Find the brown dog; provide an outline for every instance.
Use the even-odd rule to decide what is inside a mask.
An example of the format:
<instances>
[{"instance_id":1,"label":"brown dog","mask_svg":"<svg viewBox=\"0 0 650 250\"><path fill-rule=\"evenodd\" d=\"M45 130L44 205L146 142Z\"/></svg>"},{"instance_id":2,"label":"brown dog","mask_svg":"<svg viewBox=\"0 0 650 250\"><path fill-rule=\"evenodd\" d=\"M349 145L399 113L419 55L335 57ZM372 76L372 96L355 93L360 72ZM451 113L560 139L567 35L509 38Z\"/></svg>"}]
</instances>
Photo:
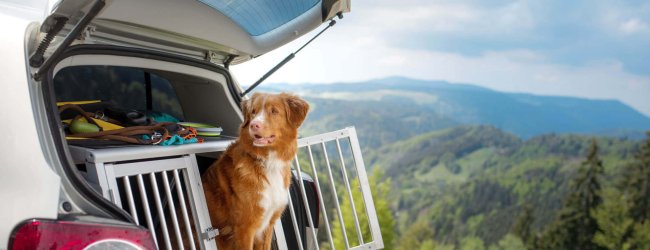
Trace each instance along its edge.
<instances>
[{"instance_id":1,"label":"brown dog","mask_svg":"<svg viewBox=\"0 0 650 250\"><path fill-rule=\"evenodd\" d=\"M288 200L288 189L290 182L290 164L297 152L297 131L307 115L309 105L303 100L296 96L284 93L278 94L256 94L242 103L244 121L240 128L239 137L203 175L202 180L211 220L214 227L219 229L220 233L217 237L217 249L235 249L239 250L254 249L270 249L274 224L286 207Z\"/></svg>"}]
</instances>

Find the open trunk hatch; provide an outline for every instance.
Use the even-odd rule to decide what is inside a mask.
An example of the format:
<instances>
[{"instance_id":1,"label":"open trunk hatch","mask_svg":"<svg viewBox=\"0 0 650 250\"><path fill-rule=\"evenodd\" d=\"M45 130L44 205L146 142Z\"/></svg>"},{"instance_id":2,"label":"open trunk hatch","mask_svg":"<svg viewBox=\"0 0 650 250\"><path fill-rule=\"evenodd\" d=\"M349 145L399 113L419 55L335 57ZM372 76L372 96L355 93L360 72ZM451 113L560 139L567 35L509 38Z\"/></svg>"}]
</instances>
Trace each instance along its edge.
<instances>
[{"instance_id":1,"label":"open trunk hatch","mask_svg":"<svg viewBox=\"0 0 650 250\"><path fill-rule=\"evenodd\" d=\"M279 47L307 33L338 14L350 11L350 0L278 0L266 1L244 0L233 1L203 0L178 1L174 0L141 0L137 1L115 0L107 0L105 6L91 22L86 34L92 37L87 43L118 44L152 48L189 55L206 57L215 63L222 64L227 61L231 64L240 63ZM46 32L55 24L56 18L64 17L69 19L68 25L77 21L87 12L94 1L90 0L63 0L52 8L52 13L43 24L41 31Z\"/></svg>"}]
</instances>

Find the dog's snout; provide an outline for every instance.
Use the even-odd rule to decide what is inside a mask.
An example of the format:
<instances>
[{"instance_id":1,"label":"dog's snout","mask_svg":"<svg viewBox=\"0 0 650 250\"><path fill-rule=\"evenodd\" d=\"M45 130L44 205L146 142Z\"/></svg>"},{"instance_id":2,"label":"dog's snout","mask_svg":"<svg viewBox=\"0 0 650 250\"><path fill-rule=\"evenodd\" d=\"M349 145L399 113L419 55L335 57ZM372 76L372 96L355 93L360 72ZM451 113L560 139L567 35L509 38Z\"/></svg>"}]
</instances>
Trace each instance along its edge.
<instances>
[{"instance_id":1,"label":"dog's snout","mask_svg":"<svg viewBox=\"0 0 650 250\"><path fill-rule=\"evenodd\" d=\"M262 123L261 121L252 121L250 125L251 129L251 130L256 131L258 131L262 129L263 128Z\"/></svg>"}]
</instances>

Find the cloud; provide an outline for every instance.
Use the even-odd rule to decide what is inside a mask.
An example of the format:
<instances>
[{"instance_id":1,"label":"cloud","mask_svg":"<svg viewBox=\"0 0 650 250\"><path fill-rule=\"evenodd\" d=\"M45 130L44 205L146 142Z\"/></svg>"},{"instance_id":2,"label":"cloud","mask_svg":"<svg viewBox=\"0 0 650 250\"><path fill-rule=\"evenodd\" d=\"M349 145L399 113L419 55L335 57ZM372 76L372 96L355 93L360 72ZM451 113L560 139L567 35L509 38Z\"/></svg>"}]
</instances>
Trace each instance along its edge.
<instances>
[{"instance_id":1,"label":"cloud","mask_svg":"<svg viewBox=\"0 0 650 250\"><path fill-rule=\"evenodd\" d=\"M611 35L616 36L626 36L632 34L641 34L650 35L648 24L650 21L650 3L631 4L625 1L620 2L599 2L597 10L600 14L598 17L598 23L601 27L603 31L607 32Z\"/></svg>"},{"instance_id":2,"label":"cloud","mask_svg":"<svg viewBox=\"0 0 650 250\"><path fill-rule=\"evenodd\" d=\"M619 29L624 33L626 34L630 34L647 31L648 29L648 25L644 22L636 18L633 18L623 22L619 25Z\"/></svg>"},{"instance_id":3,"label":"cloud","mask_svg":"<svg viewBox=\"0 0 650 250\"><path fill-rule=\"evenodd\" d=\"M312 82L352 82L397 75L421 79L442 80L453 82L472 83L502 91L606 99L618 99L632 106L650 116L650 102L646 97L650 90L650 77L638 76L623 71L621 63L616 61L596 62L580 67L555 64L546 61L542 55L533 51L520 50L485 53L477 57L470 57L452 53L423 50L414 50L390 47L376 41L361 40L348 44L333 44L319 45L319 49L310 48L270 78L268 82L287 82L291 83ZM240 66L236 70L237 76L244 75L245 82L253 82L255 78L247 76L261 76L264 72L253 67ZM273 63L270 59L263 69L270 69ZM334 57L328 52L335 50L338 52ZM245 75L239 72L248 72Z\"/></svg>"},{"instance_id":4,"label":"cloud","mask_svg":"<svg viewBox=\"0 0 650 250\"><path fill-rule=\"evenodd\" d=\"M474 3L451 1L387 1L379 0L361 7L360 13L354 13L359 26L363 27L375 35L391 36L395 42L393 45L397 45L405 39L409 39L415 35L423 35L420 37L427 37L427 35L452 35L468 37L501 36L506 35L517 36L523 31L530 31L537 25L532 9L526 1L515 1L503 4L486 6L481 6Z\"/></svg>"},{"instance_id":5,"label":"cloud","mask_svg":"<svg viewBox=\"0 0 650 250\"><path fill-rule=\"evenodd\" d=\"M650 69L647 61L650 56L643 34L635 39L619 39L620 27L646 10L634 10L629 6L613 8L610 3L600 1L593 5L560 3L541 5L537 2L519 1L500 1L491 4L481 1L392 1L378 0L361 7L353 6L353 13L347 16L267 81L296 83L313 82L355 82L397 75L421 79L441 80L475 84L501 91L620 100L650 116L650 99L646 97L650 90ZM243 85L248 85L312 36L308 35L295 42L233 69ZM638 36L645 26L644 18L629 23L627 28ZM563 7L568 12L585 8L586 12L564 16ZM590 10L600 14L592 16L587 15ZM556 16L548 17L554 11Z\"/></svg>"},{"instance_id":6,"label":"cloud","mask_svg":"<svg viewBox=\"0 0 650 250\"><path fill-rule=\"evenodd\" d=\"M475 22L479 17L479 11L466 5L454 3L447 4L433 3L425 3L416 5L393 4L389 5L378 5L370 7L367 11L363 12L360 19L365 23L370 24L377 30L383 33L392 33L397 31L404 32L419 32L423 30L445 32L456 31L466 26L467 23Z\"/></svg>"}]
</instances>

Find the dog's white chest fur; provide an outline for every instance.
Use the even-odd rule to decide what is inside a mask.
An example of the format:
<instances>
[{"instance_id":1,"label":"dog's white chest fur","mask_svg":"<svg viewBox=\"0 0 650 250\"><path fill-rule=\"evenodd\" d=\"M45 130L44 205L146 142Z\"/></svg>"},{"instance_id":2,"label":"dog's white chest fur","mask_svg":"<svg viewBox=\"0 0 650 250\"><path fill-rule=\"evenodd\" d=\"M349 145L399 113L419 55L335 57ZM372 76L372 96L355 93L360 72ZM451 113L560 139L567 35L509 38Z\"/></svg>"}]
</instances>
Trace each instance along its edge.
<instances>
[{"instance_id":1,"label":"dog's white chest fur","mask_svg":"<svg viewBox=\"0 0 650 250\"><path fill-rule=\"evenodd\" d=\"M266 183L264 188L261 192L261 199L258 205L264 209L262 223L256 233L256 237L261 237L263 231L268 225L273 214L279 209L284 209L288 202L288 191L284 186L283 169L289 165L289 162L283 161L277 158L276 152L271 152L268 158L264 161L264 165L268 182Z\"/></svg>"}]
</instances>

